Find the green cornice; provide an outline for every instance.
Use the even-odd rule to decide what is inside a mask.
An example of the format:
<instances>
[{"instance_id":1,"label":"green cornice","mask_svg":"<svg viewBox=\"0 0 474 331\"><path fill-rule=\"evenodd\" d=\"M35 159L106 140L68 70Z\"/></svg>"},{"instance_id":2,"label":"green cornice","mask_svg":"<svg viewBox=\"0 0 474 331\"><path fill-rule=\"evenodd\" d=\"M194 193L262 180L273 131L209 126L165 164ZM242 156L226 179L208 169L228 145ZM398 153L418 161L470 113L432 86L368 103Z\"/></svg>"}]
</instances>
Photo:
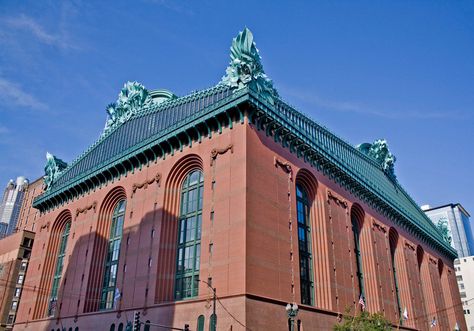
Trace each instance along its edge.
<instances>
[{"instance_id":1,"label":"green cornice","mask_svg":"<svg viewBox=\"0 0 474 331\"><path fill-rule=\"evenodd\" d=\"M250 91L250 102L255 105L253 114L249 117L257 128L265 131L268 136L273 136L275 141L280 143L298 156L362 200L368 203L372 208L390 219L403 228L450 258L455 258L457 255L454 249L442 239L441 235L433 224L404 189L385 172L382 165L358 150L309 118L282 102L271 104L261 97L255 91Z\"/></svg>"}]
</instances>

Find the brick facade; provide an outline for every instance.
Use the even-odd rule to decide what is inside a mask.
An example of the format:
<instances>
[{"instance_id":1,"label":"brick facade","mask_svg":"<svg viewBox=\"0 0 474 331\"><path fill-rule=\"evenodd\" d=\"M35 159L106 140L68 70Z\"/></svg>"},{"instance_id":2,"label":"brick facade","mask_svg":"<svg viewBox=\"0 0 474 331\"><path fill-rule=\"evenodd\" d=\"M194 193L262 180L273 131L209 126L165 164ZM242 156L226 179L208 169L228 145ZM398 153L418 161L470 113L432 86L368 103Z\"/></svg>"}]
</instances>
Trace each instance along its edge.
<instances>
[{"instance_id":1,"label":"brick facade","mask_svg":"<svg viewBox=\"0 0 474 331\"><path fill-rule=\"evenodd\" d=\"M212 310L212 294L205 284L199 283L199 294L196 298L174 301L177 235L180 198L179 191L184 178L192 169L201 169L204 175L200 269L200 279L206 280L210 277L222 304L217 304L218 330L244 330L243 324L252 330L287 330L286 303L295 301L301 307L298 316L305 330L328 330L338 322L338 316L347 308L358 309L359 294L351 219L351 214L356 213L361 220L360 247L367 309L372 312L382 312L396 327L400 319L390 249L394 249L401 310L406 307L409 317L400 328L428 330L433 317L437 319L436 330L452 330L456 322L465 330L464 318L454 273L453 262L376 211L289 151L247 122L247 117L244 122L193 144L174 154L128 174L58 208L38 216L35 222L36 236L25 285L35 290L25 292L19 308L15 330L97 329L106 330L132 319L134 310L142 311L142 320L182 328L186 322L195 331L198 315L204 315L207 330ZM105 256L112 206L123 197L127 202L116 285L122 293L116 309L104 311L98 310L99 290L102 284ZM313 200L310 211L311 233L312 273L314 284L314 306L301 305L296 204L296 183L303 185ZM71 227L55 316L47 318L47 310L55 264L59 229L64 222L71 222Z\"/></svg>"}]
</instances>

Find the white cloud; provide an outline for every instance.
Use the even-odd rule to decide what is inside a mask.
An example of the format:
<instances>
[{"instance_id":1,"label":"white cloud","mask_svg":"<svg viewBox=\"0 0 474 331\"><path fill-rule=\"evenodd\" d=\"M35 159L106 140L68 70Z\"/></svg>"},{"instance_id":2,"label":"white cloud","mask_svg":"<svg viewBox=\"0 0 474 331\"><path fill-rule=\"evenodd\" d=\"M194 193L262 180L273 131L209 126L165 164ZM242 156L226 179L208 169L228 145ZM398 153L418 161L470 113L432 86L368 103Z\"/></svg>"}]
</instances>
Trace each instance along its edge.
<instances>
[{"instance_id":1,"label":"white cloud","mask_svg":"<svg viewBox=\"0 0 474 331\"><path fill-rule=\"evenodd\" d=\"M76 46L71 44L63 35L50 33L42 26L36 21L32 18L22 14L21 16L7 18L3 20L8 27L12 29L23 30L28 32L34 36L37 40L45 44L55 46L61 48L76 48Z\"/></svg>"},{"instance_id":2,"label":"white cloud","mask_svg":"<svg viewBox=\"0 0 474 331\"><path fill-rule=\"evenodd\" d=\"M324 99L313 93L291 89L283 89L283 93L302 101L308 104L319 108L328 109L341 112L347 112L368 115L390 119L431 119L460 118L464 118L469 115L455 111L434 112L432 111L405 110L403 111L388 109L375 110L369 106L350 101L341 101Z\"/></svg>"},{"instance_id":3,"label":"white cloud","mask_svg":"<svg viewBox=\"0 0 474 331\"><path fill-rule=\"evenodd\" d=\"M23 90L19 85L0 77L0 99L4 102L9 104L14 105L40 110L44 110L49 109L47 105L40 101L34 96Z\"/></svg>"}]
</instances>

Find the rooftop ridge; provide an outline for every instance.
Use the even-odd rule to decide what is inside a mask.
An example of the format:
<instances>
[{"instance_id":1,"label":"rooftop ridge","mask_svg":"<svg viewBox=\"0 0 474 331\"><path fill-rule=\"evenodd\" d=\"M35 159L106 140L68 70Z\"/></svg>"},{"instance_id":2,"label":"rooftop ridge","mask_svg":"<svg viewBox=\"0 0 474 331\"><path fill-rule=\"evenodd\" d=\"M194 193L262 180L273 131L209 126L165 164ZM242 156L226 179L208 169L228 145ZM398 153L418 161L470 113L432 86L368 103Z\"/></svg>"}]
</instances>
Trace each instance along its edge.
<instances>
[{"instance_id":1,"label":"rooftop ridge","mask_svg":"<svg viewBox=\"0 0 474 331\"><path fill-rule=\"evenodd\" d=\"M296 109L296 108L280 97L278 101L282 103L289 108L300 115L304 117L308 120L319 126L321 128L325 130L332 135L338 140L342 143L351 148L361 157L365 159L372 164L377 167L383 172L381 165L372 158L367 155L359 150L353 145L332 131L327 127L323 125L312 117L312 116L305 112Z\"/></svg>"},{"instance_id":2,"label":"rooftop ridge","mask_svg":"<svg viewBox=\"0 0 474 331\"><path fill-rule=\"evenodd\" d=\"M154 104L148 107L144 107L138 112L132 116L129 120L130 120L144 116L153 112L158 112L166 110L167 108L182 104L198 98L203 95L213 91L226 88L227 87L221 84L218 84L211 87L201 90L190 93L184 96L173 99L170 99L158 104ZM72 161L60 174L57 178L58 181L71 170L77 163L85 158L89 153L92 150L98 146L110 136L118 130L124 123L119 123L113 126L110 130L105 133L100 135L98 139L95 141ZM52 187L56 186L53 183Z\"/></svg>"},{"instance_id":3,"label":"rooftop ridge","mask_svg":"<svg viewBox=\"0 0 474 331\"><path fill-rule=\"evenodd\" d=\"M369 172L376 170L379 176L384 179L382 183L376 178L371 179L360 171L354 172L346 162L339 162L343 159L338 160L337 153L332 153L329 146L323 146L322 151L344 168L344 171L354 175L367 183L376 193L380 195L396 210L401 211L404 216L431 235L449 250L450 246L442 240L440 232L438 230L398 181L394 181L385 173L380 164L337 135L327 128L321 125L310 117L292 107L280 98L274 105L269 104L266 100L260 99L256 91L252 91L256 97L268 107L273 109L278 113L277 107L282 105L295 115L301 120L309 121L316 129L329 136L340 146L348 150L361 161L368 165L372 168ZM306 139L316 145L319 143L312 135L312 134L299 123L295 122L294 119L290 119L293 123L290 124L295 127L304 134ZM407 201L408 206L401 205L402 201L383 195L384 190L388 194L389 186L393 186L396 194L402 194Z\"/></svg>"}]
</instances>

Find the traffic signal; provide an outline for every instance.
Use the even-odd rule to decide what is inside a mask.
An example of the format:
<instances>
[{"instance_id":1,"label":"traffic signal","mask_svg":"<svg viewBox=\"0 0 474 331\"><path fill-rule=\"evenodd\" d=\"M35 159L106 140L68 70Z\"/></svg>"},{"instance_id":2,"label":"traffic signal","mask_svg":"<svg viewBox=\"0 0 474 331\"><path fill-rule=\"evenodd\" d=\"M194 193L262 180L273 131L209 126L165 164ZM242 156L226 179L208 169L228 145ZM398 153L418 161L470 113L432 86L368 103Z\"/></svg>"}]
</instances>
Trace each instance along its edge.
<instances>
[{"instance_id":1,"label":"traffic signal","mask_svg":"<svg viewBox=\"0 0 474 331\"><path fill-rule=\"evenodd\" d=\"M184 329L184 331L190 331L189 326L189 324L185 324Z\"/></svg>"},{"instance_id":2,"label":"traffic signal","mask_svg":"<svg viewBox=\"0 0 474 331\"><path fill-rule=\"evenodd\" d=\"M136 311L135 310L134 316L134 320L133 331L139 331L140 329L140 312Z\"/></svg>"}]
</instances>

